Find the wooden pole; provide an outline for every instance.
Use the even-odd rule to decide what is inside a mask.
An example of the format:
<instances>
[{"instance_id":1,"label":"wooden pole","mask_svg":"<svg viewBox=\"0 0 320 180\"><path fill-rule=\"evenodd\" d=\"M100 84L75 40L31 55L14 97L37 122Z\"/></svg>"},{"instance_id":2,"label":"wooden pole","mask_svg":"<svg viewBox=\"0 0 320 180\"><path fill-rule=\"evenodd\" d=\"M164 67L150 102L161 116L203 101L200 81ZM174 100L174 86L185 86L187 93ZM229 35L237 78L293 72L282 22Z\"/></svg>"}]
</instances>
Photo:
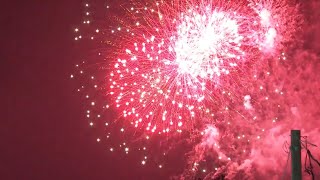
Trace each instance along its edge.
<instances>
[{"instance_id":1,"label":"wooden pole","mask_svg":"<svg viewBox=\"0 0 320 180\"><path fill-rule=\"evenodd\" d=\"M301 163L301 147L300 134L300 130L291 130L291 144L290 148L291 154L291 167L292 175L291 180L302 180Z\"/></svg>"}]
</instances>

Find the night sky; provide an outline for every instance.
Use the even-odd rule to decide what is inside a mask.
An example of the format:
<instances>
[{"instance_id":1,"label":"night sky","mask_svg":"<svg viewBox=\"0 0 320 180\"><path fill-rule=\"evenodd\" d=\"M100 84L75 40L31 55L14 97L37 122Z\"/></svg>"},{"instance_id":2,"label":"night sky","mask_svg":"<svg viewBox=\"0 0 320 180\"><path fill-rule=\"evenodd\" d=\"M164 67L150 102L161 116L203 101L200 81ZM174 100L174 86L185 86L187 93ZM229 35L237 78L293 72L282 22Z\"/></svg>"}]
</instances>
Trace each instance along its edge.
<instances>
[{"instance_id":1,"label":"night sky","mask_svg":"<svg viewBox=\"0 0 320 180\"><path fill-rule=\"evenodd\" d=\"M1 143L0 160L0 179L7 180L31 180L44 179L48 180L69 179L133 179L133 177L140 179L148 178L156 179L161 174L150 171L142 173L143 168L136 165L137 161L130 161L130 157L119 157L115 154L108 153L106 149L95 141L96 138L85 120L80 99L75 92L75 85L70 82L70 73L73 69L75 63L79 62L81 57L76 55L75 43L73 39L73 30L79 23L83 14L83 2L79 0L52 1L31 0L33 1L9 1L1 2L1 14L0 18L1 28L1 48L0 52L1 80L0 90L4 114L2 112L0 134Z\"/></svg>"}]
</instances>

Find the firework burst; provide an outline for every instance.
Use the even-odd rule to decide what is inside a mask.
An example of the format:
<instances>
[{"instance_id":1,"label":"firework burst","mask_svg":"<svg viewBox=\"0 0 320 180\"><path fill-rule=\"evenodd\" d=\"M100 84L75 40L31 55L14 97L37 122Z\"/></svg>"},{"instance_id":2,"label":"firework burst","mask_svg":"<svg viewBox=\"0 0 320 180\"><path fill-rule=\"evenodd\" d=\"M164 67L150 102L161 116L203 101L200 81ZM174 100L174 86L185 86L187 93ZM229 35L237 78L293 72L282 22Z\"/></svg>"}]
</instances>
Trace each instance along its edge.
<instances>
[{"instance_id":1,"label":"firework burst","mask_svg":"<svg viewBox=\"0 0 320 180\"><path fill-rule=\"evenodd\" d=\"M255 3L255 8L249 8L251 4L216 1L202 1L201 3L191 2L184 4L176 2L172 4L166 3L156 3L156 8L145 7L131 8L127 10L136 22L133 27L127 29L120 35L126 40L120 39L121 48L115 57L118 61L114 64L109 76L109 86L108 91L115 106L123 116L135 126L153 132L163 133L185 129L191 130L196 126L205 114L213 115L216 109L226 108L238 98L242 99L241 91L248 91L254 73L250 74L253 68L263 67L265 62L260 62L264 54L260 49L275 49L275 42L279 33L273 26L279 24L272 21L270 12L266 2ZM239 97L231 97L231 93ZM224 96L226 92L230 97ZM119 26L118 31L123 30ZM120 33L112 30L115 34Z\"/></svg>"},{"instance_id":2,"label":"firework burst","mask_svg":"<svg viewBox=\"0 0 320 180\"><path fill-rule=\"evenodd\" d=\"M260 140L266 130L272 128L274 123L280 121L287 109L281 105L286 103L284 99L285 93L276 69L286 60L285 50L286 44L294 39L296 29L300 22L296 6L290 6L287 2L275 0L248 1L244 0L237 2L224 0L212 1L208 0L198 1L191 0L187 1L153 2L155 3L134 1L122 4L120 9L125 10L124 14L118 15L112 11L107 21L113 27L96 29L97 37L102 44L102 51L98 54L108 62L98 68L107 69L101 88L108 101L104 108L113 107L119 116L119 120L126 126L130 124L135 128L134 132L142 132L149 140L150 134L165 134L173 138L177 134L188 132L188 139L196 139L188 161L188 172L197 170L202 161L208 157L214 159L215 168L206 171L217 171L217 168L229 161L241 161L249 156L251 149L251 143ZM129 151L124 143L125 153ZM287 13L291 13L292 17L286 17Z\"/></svg>"}]
</instances>

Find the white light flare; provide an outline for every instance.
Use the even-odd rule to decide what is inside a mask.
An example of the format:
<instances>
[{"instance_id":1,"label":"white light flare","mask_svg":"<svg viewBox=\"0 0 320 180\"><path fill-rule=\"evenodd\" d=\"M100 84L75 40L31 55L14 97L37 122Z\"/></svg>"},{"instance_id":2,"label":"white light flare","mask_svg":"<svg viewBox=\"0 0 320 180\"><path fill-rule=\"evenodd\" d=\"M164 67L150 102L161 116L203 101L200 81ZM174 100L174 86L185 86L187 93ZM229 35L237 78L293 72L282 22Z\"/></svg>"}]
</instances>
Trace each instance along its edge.
<instances>
[{"instance_id":1,"label":"white light flare","mask_svg":"<svg viewBox=\"0 0 320 180\"><path fill-rule=\"evenodd\" d=\"M229 74L229 70L234 64L235 66L245 53L242 49L242 41L244 38L239 31L239 26L234 16L237 15L213 9L209 11L199 12L196 10L190 10L187 14L180 16L180 21L177 27L177 35L172 38L173 50L175 58L174 62L178 65L179 69L178 70L180 74L184 75L186 74L192 77L210 78L211 79L216 76L220 76L222 74Z\"/></svg>"}]
</instances>

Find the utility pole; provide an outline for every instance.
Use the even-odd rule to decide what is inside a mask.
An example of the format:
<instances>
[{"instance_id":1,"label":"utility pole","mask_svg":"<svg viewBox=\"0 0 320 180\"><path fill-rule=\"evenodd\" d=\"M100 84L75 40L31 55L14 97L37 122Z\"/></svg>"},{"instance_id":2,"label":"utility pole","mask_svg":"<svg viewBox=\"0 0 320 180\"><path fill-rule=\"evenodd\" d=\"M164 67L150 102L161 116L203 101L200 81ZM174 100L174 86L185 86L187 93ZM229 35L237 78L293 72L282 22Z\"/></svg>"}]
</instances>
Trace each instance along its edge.
<instances>
[{"instance_id":1,"label":"utility pole","mask_svg":"<svg viewBox=\"0 0 320 180\"><path fill-rule=\"evenodd\" d=\"M291 169L292 173L291 180L302 180L301 163L301 151L300 130L291 130L291 144L290 148L291 154Z\"/></svg>"}]
</instances>

